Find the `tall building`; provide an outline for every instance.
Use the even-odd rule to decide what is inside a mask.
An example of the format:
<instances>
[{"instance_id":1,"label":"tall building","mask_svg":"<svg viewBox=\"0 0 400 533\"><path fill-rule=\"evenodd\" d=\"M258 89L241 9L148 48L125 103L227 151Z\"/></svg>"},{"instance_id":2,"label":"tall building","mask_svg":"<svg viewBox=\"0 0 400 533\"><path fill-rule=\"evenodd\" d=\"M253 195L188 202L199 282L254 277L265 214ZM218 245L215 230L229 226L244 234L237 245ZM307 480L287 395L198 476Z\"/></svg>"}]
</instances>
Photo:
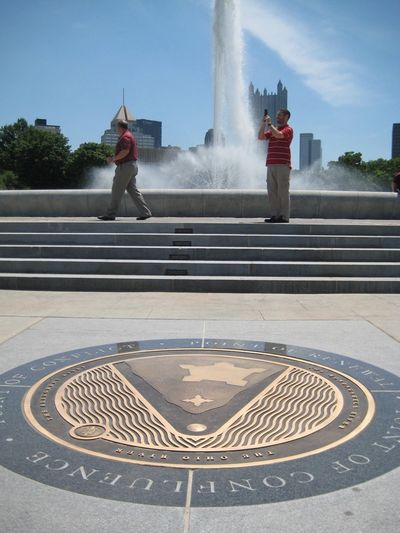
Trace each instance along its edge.
<instances>
[{"instance_id":1,"label":"tall building","mask_svg":"<svg viewBox=\"0 0 400 533\"><path fill-rule=\"evenodd\" d=\"M299 166L300 170L306 169L310 166L311 154L311 145L313 138L313 133L300 133L300 145L299 162Z\"/></svg>"},{"instance_id":2,"label":"tall building","mask_svg":"<svg viewBox=\"0 0 400 533\"><path fill-rule=\"evenodd\" d=\"M132 114L123 103L119 109L111 122L111 127L105 131L101 138L101 143L113 146L117 143L118 139L117 129L117 124L119 120L125 120L128 124L128 128L134 135L137 142L138 148L161 148L162 124L161 122L142 119L136 120Z\"/></svg>"},{"instance_id":3,"label":"tall building","mask_svg":"<svg viewBox=\"0 0 400 533\"><path fill-rule=\"evenodd\" d=\"M279 79L276 93L268 93L265 87L262 93L257 89L255 90L253 83L250 83L249 90L249 108L254 124L258 125L261 119L264 114L264 110L267 109L269 114L274 120L278 110L282 108L287 108L288 96L288 92Z\"/></svg>"},{"instance_id":4,"label":"tall building","mask_svg":"<svg viewBox=\"0 0 400 533\"><path fill-rule=\"evenodd\" d=\"M321 168L322 162L322 151L321 140L313 139L311 143L311 151L310 164L313 165L317 165L318 168Z\"/></svg>"},{"instance_id":5,"label":"tall building","mask_svg":"<svg viewBox=\"0 0 400 533\"><path fill-rule=\"evenodd\" d=\"M211 128L206 133L204 140L204 145L207 147L213 146L214 142L214 130L215 129ZM221 145L225 145L225 137L223 133L221 131L220 136L220 141Z\"/></svg>"},{"instance_id":6,"label":"tall building","mask_svg":"<svg viewBox=\"0 0 400 533\"><path fill-rule=\"evenodd\" d=\"M392 158L400 157L400 123L395 123L393 124L392 135Z\"/></svg>"},{"instance_id":7,"label":"tall building","mask_svg":"<svg viewBox=\"0 0 400 533\"><path fill-rule=\"evenodd\" d=\"M36 120L35 118L34 128L52 132L53 133L61 133L61 129L60 126L56 125L48 125L47 123L47 119L43 119L37 118Z\"/></svg>"},{"instance_id":8,"label":"tall building","mask_svg":"<svg viewBox=\"0 0 400 533\"><path fill-rule=\"evenodd\" d=\"M134 116L130 112L124 104L119 109L114 117L111 122L111 127L105 131L101 138L101 143L106 144L111 146L115 146L118 140L118 134L116 128L119 120L124 120L128 122L128 128L131 132L135 122Z\"/></svg>"},{"instance_id":9,"label":"tall building","mask_svg":"<svg viewBox=\"0 0 400 533\"><path fill-rule=\"evenodd\" d=\"M313 138L313 133L300 133L300 145L299 164L300 170L304 170L313 166L316 167L321 168L322 158L322 152L321 141Z\"/></svg>"},{"instance_id":10,"label":"tall building","mask_svg":"<svg viewBox=\"0 0 400 533\"><path fill-rule=\"evenodd\" d=\"M161 148L162 144L162 122L145 119L136 119L136 125L140 131L147 135L151 135L154 139L154 148Z\"/></svg>"},{"instance_id":11,"label":"tall building","mask_svg":"<svg viewBox=\"0 0 400 533\"><path fill-rule=\"evenodd\" d=\"M210 130L209 128L205 135L204 144L206 146L212 146L214 142L214 131L212 127Z\"/></svg>"}]
</instances>

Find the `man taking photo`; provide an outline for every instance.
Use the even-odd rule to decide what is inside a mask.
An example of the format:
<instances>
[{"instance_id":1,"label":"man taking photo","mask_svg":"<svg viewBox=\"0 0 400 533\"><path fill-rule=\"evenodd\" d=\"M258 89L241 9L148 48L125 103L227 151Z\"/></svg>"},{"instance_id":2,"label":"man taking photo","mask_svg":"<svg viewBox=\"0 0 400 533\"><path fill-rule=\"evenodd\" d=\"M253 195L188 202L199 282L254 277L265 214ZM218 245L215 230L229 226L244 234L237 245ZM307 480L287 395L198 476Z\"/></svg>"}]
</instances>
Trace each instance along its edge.
<instances>
[{"instance_id":1,"label":"man taking photo","mask_svg":"<svg viewBox=\"0 0 400 533\"><path fill-rule=\"evenodd\" d=\"M259 140L269 140L266 165L267 167L267 184L268 196L270 205L271 217L264 220L271 223L279 222L288 223L290 219L290 198L289 193L291 162L291 156L290 147L293 137L293 130L288 123L291 113L286 109L281 109L277 112L276 119L276 127L272 123L271 117L266 113L263 118L260 127L258 135Z\"/></svg>"}]
</instances>

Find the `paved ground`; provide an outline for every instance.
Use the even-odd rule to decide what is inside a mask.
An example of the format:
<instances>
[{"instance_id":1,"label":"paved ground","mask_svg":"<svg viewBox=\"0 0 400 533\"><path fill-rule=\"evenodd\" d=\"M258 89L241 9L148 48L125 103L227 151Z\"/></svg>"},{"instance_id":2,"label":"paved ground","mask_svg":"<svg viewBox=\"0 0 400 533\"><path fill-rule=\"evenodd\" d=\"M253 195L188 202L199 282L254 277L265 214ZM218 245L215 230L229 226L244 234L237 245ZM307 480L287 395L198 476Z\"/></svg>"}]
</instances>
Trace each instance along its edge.
<instances>
[{"instance_id":1,"label":"paved ground","mask_svg":"<svg viewBox=\"0 0 400 533\"><path fill-rule=\"evenodd\" d=\"M72 349L137 339L197 337L220 337L270 341L309 347L338 353L373 364L400 376L400 295L289 295L117 293L65 293L0 291L0 373L32 360ZM298 532L397 532L399 528L399 496L400 468L358 486L314 497L273 504L246 507L192 508L174 508L123 503L86 496L53 488L0 468L1 497L0 502L0 531L6 533L59 533L85 530L89 533L98 531L146 533L150 531L179 533ZM394 453L400 453L399 440Z\"/></svg>"},{"instance_id":2,"label":"paved ground","mask_svg":"<svg viewBox=\"0 0 400 533\"><path fill-rule=\"evenodd\" d=\"M235 223L239 224L256 223L264 224L264 217L255 218L243 217L239 218L235 217L206 217L202 216L196 217L158 217L154 216L140 224L159 223L192 223L211 222L214 224ZM373 225L396 226L400 226L400 219L356 219L334 218L297 218L293 217L290 219L292 224L329 224L346 225L350 224L363 225ZM111 222L102 222L98 221L97 217L90 216L74 217L60 216L56 217L36 216L0 216L0 222L92 222L96 222L100 226L105 224L110 226ZM117 216L116 222L130 224L136 221L136 217Z\"/></svg>"}]
</instances>

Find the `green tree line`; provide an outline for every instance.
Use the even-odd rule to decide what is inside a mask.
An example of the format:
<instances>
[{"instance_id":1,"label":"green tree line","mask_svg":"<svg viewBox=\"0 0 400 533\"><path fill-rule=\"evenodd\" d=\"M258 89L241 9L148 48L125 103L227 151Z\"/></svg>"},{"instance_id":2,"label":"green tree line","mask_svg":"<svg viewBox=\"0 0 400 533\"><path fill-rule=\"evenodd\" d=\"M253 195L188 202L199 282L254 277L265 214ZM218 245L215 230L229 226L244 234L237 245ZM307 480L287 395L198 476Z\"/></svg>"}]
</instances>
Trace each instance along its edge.
<instances>
[{"instance_id":1,"label":"green tree line","mask_svg":"<svg viewBox=\"0 0 400 533\"><path fill-rule=\"evenodd\" d=\"M25 119L20 118L14 124L6 125L0 128L0 189L49 189L78 188L84 186L88 170L94 167L101 167L106 165L106 158L113 154L113 149L109 146L96 143L83 143L75 151L71 151L67 138L63 135L36 128L28 124Z\"/></svg>"},{"instance_id":2,"label":"green tree line","mask_svg":"<svg viewBox=\"0 0 400 533\"><path fill-rule=\"evenodd\" d=\"M312 168L306 172L307 178L307 183L310 188L329 190L363 190L389 192L391 191L391 184L394 174L400 171L400 158L395 158L387 160L382 158L375 160L367 161L363 161L361 152L349 151L342 155L335 161L330 161L326 169Z\"/></svg>"},{"instance_id":3,"label":"green tree line","mask_svg":"<svg viewBox=\"0 0 400 533\"><path fill-rule=\"evenodd\" d=\"M348 173L354 177L352 178L365 183L367 189L372 189L384 191L390 191L392 178L396 173L400 171L400 157L387 160L380 158L376 160L367 161L363 161L362 157L362 153L350 151L339 157L337 161L329 162L327 172L329 179L329 174L338 171L352 171Z\"/></svg>"}]
</instances>

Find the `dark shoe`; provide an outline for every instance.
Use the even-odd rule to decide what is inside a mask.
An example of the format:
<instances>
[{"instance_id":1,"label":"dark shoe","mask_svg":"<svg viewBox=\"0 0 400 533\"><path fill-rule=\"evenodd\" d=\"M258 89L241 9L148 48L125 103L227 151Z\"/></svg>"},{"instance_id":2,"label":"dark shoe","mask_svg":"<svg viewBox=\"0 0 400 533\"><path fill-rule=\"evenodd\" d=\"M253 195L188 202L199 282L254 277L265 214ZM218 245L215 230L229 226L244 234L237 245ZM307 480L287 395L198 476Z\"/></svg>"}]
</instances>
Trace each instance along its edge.
<instances>
[{"instance_id":1,"label":"dark shoe","mask_svg":"<svg viewBox=\"0 0 400 533\"><path fill-rule=\"evenodd\" d=\"M145 220L149 218L151 218L152 215L148 215L144 216L140 216L135 219L137 220Z\"/></svg>"},{"instance_id":2,"label":"dark shoe","mask_svg":"<svg viewBox=\"0 0 400 533\"><path fill-rule=\"evenodd\" d=\"M277 217L273 216L270 218L266 218L264 221L268 223L275 223L279 221Z\"/></svg>"},{"instance_id":3,"label":"dark shoe","mask_svg":"<svg viewBox=\"0 0 400 533\"><path fill-rule=\"evenodd\" d=\"M114 221L115 219L115 217L110 216L106 215L102 215L104 216L100 216L96 217L100 220L105 221Z\"/></svg>"},{"instance_id":4,"label":"dark shoe","mask_svg":"<svg viewBox=\"0 0 400 533\"><path fill-rule=\"evenodd\" d=\"M285 216L280 216L278 220L278 222L283 223L289 223L289 218L283 217Z\"/></svg>"}]
</instances>

